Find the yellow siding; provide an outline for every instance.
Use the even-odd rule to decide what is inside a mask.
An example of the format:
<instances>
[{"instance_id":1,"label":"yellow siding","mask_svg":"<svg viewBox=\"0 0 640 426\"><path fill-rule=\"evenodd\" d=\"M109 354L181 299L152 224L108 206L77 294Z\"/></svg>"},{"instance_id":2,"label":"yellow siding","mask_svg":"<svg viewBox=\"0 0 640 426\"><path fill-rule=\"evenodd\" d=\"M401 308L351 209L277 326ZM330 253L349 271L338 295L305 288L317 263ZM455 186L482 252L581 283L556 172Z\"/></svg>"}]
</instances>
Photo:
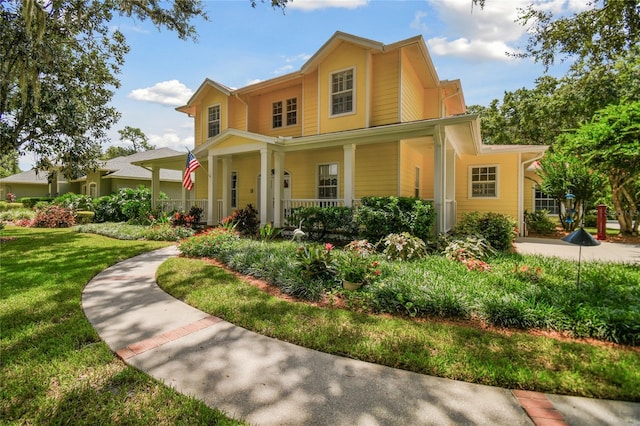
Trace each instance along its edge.
<instances>
[{"instance_id":1,"label":"yellow siding","mask_svg":"<svg viewBox=\"0 0 640 426\"><path fill-rule=\"evenodd\" d=\"M254 140L238 136L232 136L234 137L229 137L221 142L217 143L215 146L216 149L227 148L240 147L244 145L250 144L254 144L255 142Z\"/></svg>"},{"instance_id":2,"label":"yellow siding","mask_svg":"<svg viewBox=\"0 0 640 426\"><path fill-rule=\"evenodd\" d=\"M236 171L238 176L238 208L243 208L250 204L256 208L258 207L257 200L258 191L257 184L257 178L260 171L260 154L250 154L252 155L238 156L234 156L231 165L231 171Z\"/></svg>"},{"instance_id":3,"label":"yellow siding","mask_svg":"<svg viewBox=\"0 0 640 426\"><path fill-rule=\"evenodd\" d=\"M343 174L344 170L343 159L343 147L330 148L306 151L299 151L285 154L285 169L290 172L292 185L292 198L301 198L305 199L317 197L317 169L319 164L338 163L339 183L338 198L343 197Z\"/></svg>"},{"instance_id":4,"label":"yellow siding","mask_svg":"<svg viewBox=\"0 0 640 426\"><path fill-rule=\"evenodd\" d=\"M234 97L230 97L229 100L229 128L231 128L245 131L247 128L247 106L241 101Z\"/></svg>"},{"instance_id":5,"label":"yellow siding","mask_svg":"<svg viewBox=\"0 0 640 426\"><path fill-rule=\"evenodd\" d=\"M440 113L439 90L435 88L425 89L424 96L424 118L427 119L432 118L436 118L440 117Z\"/></svg>"},{"instance_id":6,"label":"yellow siding","mask_svg":"<svg viewBox=\"0 0 640 426\"><path fill-rule=\"evenodd\" d=\"M317 71L304 76L303 100L302 98L303 105L302 114L304 136L317 134L319 133L318 126L318 74Z\"/></svg>"},{"instance_id":7,"label":"yellow siding","mask_svg":"<svg viewBox=\"0 0 640 426\"><path fill-rule=\"evenodd\" d=\"M400 196L413 197L415 194L415 179L416 167L420 168L420 197L425 198L426 189L424 185L425 181L424 175L428 172L425 167L425 154L434 152L431 150L427 150L426 146L417 147L413 145L401 142L400 181Z\"/></svg>"},{"instance_id":8,"label":"yellow siding","mask_svg":"<svg viewBox=\"0 0 640 426\"><path fill-rule=\"evenodd\" d=\"M398 66L399 62L399 52L396 50L389 53L374 55L372 63L372 77L371 112L371 120L370 125L375 126L394 123L398 123L399 107L399 98L398 87L400 78Z\"/></svg>"},{"instance_id":9,"label":"yellow siding","mask_svg":"<svg viewBox=\"0 0 640 426\"><path fill-rule=\"evenodd\" d=\"M397 180L398 178L398 145L395 141L390 143L358 146L355 151L355 198L361 198L365 196L383 196L398 195L398 190Z\"/></svg>"},{"instance_id":10,"label":"yellow siding","mask_svg":"<svg viewBox=\"0 0 640 426\"><path fill-rule=\"evenodd\" d=\"M196 140L196 146L203 144L207 139L208 117L208 108L215 105L220 105L221 112L220 123L220 132L224 131L227 127L228 103L228 97L224 94L215 90L211 89L203 95L201 99L201 108L197 111L195 121L195 127L200 129L200 138Z\"/></svg>"},{"instance_id":11,"label":"yellow siding","mask_svg":"<svg viewBox=\"0 0 640 426\"><path fill-rule=\"evenodd\" d=\"M258 115L253 119L253 125L257 125L256 132L268 136L301 136L302 110L302 91L301 86L297 85L277 90L255 97L253 101L257 103L257 109L253 112ZM297 125L286 126L286 99L296 98L298 107ZM283 105L283 127L272 129L272 110L273 102L282 101Z\"/></svg>"},{"instance_id":12,"label":"yellow siding","mask_svg":"<svg viewBox=\"0 0 640 426\"><path fill-rule=\"evenodd\" d=\"M456 184L457 218L461 219L464 213L476 211L483 212L496 212L508 214L514 218L518 217L518 154L503 154L501 155L485 155L477 156L463 155L456 160ZM498 166L498 198L482 199L476 199L470 198L469 189L469 166Z\"/></svg>"},{"instance_id":13,"label":"yellow siding","mask_svg":"<svg viewBox=\"0 0 640 426\"><path fill-rule=\"evenodd\" d=\"M401 122L420 120L424 117L424 91L420 80L413 66L403 51L402 55L401 78L401 91L402 95L401 110Z\"/></svg>"},{"instance_id":14,"label":"yellow siding","mask_svg":"<svg viewBox=\"0 0 640 426\"><path fill-rule=\"evenodd\" d=\"M368 53L366 49L352 44L343 42L319 65L320 121L320 133L327 133L366 127L368 114L366 102ZM330 117L330 74L354 67L355 90L354 105L355 113L342 115L337 117Z\"/></svg>"},{"instance_id":15,"label":"yellow siding","mask_svg":"<svg viewBox=\"0 0 640 426\"><path fill-rule=\"evenodd\" d=\"M192 195L190 198L201 199L208 199L208 190L207 192L208 184L207 165L203 164L200 168L196 169L195 174L195 178L194 189L191 191Z\"/></svg>"},{"instance_id":16,"label":"yellow siding","mask_svg":"<svg viewBox=\"0 0 640 426\"><path fill-rule=\"evenodd\" d=\"M534 202L535 188L537 183L540 182L540 177L533 171L525 171L524 190L524 209L530 212L534 211Z\"/></svg>"}]
</instances>

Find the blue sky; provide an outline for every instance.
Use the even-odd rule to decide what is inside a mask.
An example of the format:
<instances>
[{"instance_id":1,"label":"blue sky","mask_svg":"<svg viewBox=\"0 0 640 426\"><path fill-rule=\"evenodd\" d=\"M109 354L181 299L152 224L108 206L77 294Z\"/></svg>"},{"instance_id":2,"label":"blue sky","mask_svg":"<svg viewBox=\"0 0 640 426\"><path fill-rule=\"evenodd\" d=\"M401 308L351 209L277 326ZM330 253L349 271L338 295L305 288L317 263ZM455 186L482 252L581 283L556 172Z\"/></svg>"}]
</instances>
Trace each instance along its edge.
<instances>
[{"instance_id":1,"label":"blue sky","mask_svg":"<svg viewBox=\"0 0 640 426\"><path fill-rule=\"evenodd\" d=\"M441 80L460 79L467 104L488 105L493 98L502 99L503 93L522 87L532 87L536 78L543 74L543 68L529 60L517 60L507 56L505 52L517 52L526 46L525 28L515 22L518 7L523 8L531 0L488 0L484 10L471 6L471 0L295 0L283 12L261 3L251 9L249 0L204 0L210 21L196 20L198 41L180 41L174 33L166 31L161 32L148 22L131 19L119 19L113 22L125 35L131 48L120 76L122 85L116 92L112 103L123 115L110 133L113 145L120 145L118 131L126 126L139 127L156 147L168 147L183 151L193 146L193 121L173 108L184 104L206 77L234 88L295 71L338 30L388 44L418 35L424 37ZM556 13L572 13L585 8L585 0L534 0L537 4ZM32 158L28 155L20 158L21 170L29 169ZM565 69L561 67L550 71L551 75L561 75Z\"/></svg>"}]
</instances>

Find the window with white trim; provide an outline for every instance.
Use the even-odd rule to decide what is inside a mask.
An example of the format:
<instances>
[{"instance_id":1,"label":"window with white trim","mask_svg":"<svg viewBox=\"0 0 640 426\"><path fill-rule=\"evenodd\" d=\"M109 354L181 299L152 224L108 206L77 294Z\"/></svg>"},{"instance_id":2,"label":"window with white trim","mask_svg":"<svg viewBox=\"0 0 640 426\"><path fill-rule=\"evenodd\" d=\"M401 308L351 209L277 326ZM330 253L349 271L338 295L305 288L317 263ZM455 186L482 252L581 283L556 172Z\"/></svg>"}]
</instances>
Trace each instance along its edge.
<instances>
[{"instance_id":1,"label":"window with white trim","mask_svg":"<svg viewBox=\"0 0 640 426\"><path fill-rule=\"evenodd\" d=\"M557 214L559 209L557 201L552 197L548 195L538 188L535 188L534 199L534 211L546 210L550 214Z\"/></svg>"},{"instance_id":2,"label":"window with white trim","mask_svg":"<svg viewBox=\"0 0 640 426\"><path fill-rule=\"evenodd\" d=\"M208 108L207 123L208 123L207 134L208 138L214 137L220 133L220 105L216 105Z\"/></svg>"},{"instance_id":3,"label":"window with white trim","mask_svg":"<svg viewBox=\"0 0 640 426\"><path fill-rule=\"evenodd\" d=\"M419 198L420 196L420 168L416 166L415 168L415 172L414 191L414 197Z\"/></svg>"},{"instance_id":4,"label":"window with white trim","mask_svg":"<svg viewBox=\"0 0 640 426\"><path fill-rule=\"evenodd\" d=\"M351 113L354 111L353 98L354 100L354 72L353 68L333 73L331 76L331 115L337 115Z\"/></svg>"},{"instance_id":5,"label":"window with white trim","mask_svg":"<svg viewBox=\"0 0 640 426\"><path fill-rule=\"evenodd\" d=\"M331 163L329 164L320 164L318 167L318 199L338 199L338 163Z\"/></svg>"},{"instance_id":6,"label":"window with white trim","mask_svg":"<svg viewBox=\"0 0 640 426\"><path fill-rule=\"evenodd\" d=\"M277 101L272 104L272 128L279 128L283 126L283 105L282 101Z\"/></svg>"},{"instance_id":7,"label":"window with white trim","mask_svg":"<svg viewBox=\"0 0 640 426\"><path fill-rule=\"evenodd\" d=\"M89 193L88 195L92 198L96 198L97 196L97 185L95 182L91 182L89 185Z\"/></svg>"},{"instance_id":8,"label":"window with white trim","mask_svg":"<svg viewBox=\"0 0 640 426\"><path fill-rule=\"evenodd\" d=\"M238 178L238 174L236 171L232 171L231 174L231 184L230 193L231 200L230 200L232 209L233 208L237 208L237 200Z\"/></svg>"},{"instance_id":9,"label":"window with white trim","mask_svg":"<svg viewBox=\"0 0 640 426\"><path fill-rule=\"evenodd\" d=\"M470 166L469 181L469 190L470 198L496 198L498 195L497 188L498 190L498 166Z\"/></svg>"},{"instance_id":10,"label":"window with white trim","mask_svg":"<svg viewBox=\"0 0 640 426\"><path fill-rule=\"evenodd\" d=\"M297 123L297 98L291 98L286 100L287 115L286 120L286 124L287 126L296 125Z\"/></svg>"}]
</instances>

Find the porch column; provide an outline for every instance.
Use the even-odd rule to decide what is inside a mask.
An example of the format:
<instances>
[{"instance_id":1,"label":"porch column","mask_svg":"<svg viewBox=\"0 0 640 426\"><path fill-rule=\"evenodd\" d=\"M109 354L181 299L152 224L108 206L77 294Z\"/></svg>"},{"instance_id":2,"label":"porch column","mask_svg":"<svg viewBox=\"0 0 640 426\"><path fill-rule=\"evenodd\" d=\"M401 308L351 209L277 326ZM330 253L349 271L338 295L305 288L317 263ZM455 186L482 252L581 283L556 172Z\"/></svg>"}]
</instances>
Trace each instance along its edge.
<instances>
[{"instance_id":1,"label":"porch column","mask_svg":"<svg viewBox=\"0 0 640 426\"><path fill-rule=\"evenodd\" d=\"M273 197L274 201L273 226L280 229L282 221L282 203L283 183L284 173L283 175L284 153L275 151L273 160L274 164L274 172L275 176L274 178Z\"/></svg>"},{"instance_id":2,"label":"porch column","mask_svg":"<svg viewBox=\"0 0 640 426\"><path fill-rule=\"evenodd\" d=\"M344 164L344 206L348 207L352 207L353 203L354 193L354 185L355 163L355 152L356 146L353 144L343 145L344 152L344 156L343 160Z\"/></svg>"},{"instance_id":3,"label":"porch column","mask_svg":"<svg viewBox=\"0 0 640 426\"><path fill-rule=\"evenodd\" d=\"M220 219L218 216L217 205L217 175L218 169L217 164L218 158L209 151L208 154L208 177L209 179L207 189L207 225L213 226L217 225Z\"/></svg>"},{"instance_id":4,"label":"porch column","mask_svg":"<svg viewBox=\"0 0 640 426\"><path fill-rule=\"evenodd\" d=\"M434 133L434 204L436 216L435 227L435 233L442 233L446 232L445 228L446 222L446 205L445 201L446 187L446 152L444 130L441 126L435 126Z\"/></svg>"},{"instance_id":5,"label":"porch column","mask_svg":"<svg viewBox=\"0 0 640 426\"><path fill-rule=\"evenodd\" d=\"M456 216L455 185L455 161L456 151L450 146L446 148L446 160L445 199L446 204L445 209L447 213L445 225L445 230L448 231L454 226Z\"/></svg>"},{"instance_id":6,"label":"porch column","mask_svg":"<svg viewBox=\"0 0 640 426\"><path fill-rule=\"evenodd\" d=\"M156 167L152 167L152 178L151 187L152 197L151 202L154 209L157 207L157 203L159 198L160 190L160 168Z\"/></svg>"},{"instance_id":7,"label":"porch column","mask_svg":"<svg viewBox=\"0 0 640 426\"><path fill-rule=\"evenodd\" d=\"M259 208L260 212L260 226L265 226L268 222L270 201L272 200L271 185L269 185L271 178L271 162L272 164L271 155L271 151L268 147L260 149L261 161L260 197L260 204Z\"/></svg>"},{"instance_id":8,"label":"porch column","mask_svg":"<svg viewBox=\"0 0 640 426\"><path fill-rule=\"evenodd\" d=\"M55 170L51 170L53 171L50 171L48 176L49 184L49 196L52 197L56 197L61 194L59 194L58 172Z\"/></svg>"},{"instance_id":9,"label":"porch column","mask_svg":"<svg viewBox=\"0 0 640 426\"><path fill-rule=\"evenodd\" d=\"M231 159L231 158L225 155L222 159L222 216L225 217L230 214L230 202L231 198L230 189Z\"/></svg>"}]
</instances>

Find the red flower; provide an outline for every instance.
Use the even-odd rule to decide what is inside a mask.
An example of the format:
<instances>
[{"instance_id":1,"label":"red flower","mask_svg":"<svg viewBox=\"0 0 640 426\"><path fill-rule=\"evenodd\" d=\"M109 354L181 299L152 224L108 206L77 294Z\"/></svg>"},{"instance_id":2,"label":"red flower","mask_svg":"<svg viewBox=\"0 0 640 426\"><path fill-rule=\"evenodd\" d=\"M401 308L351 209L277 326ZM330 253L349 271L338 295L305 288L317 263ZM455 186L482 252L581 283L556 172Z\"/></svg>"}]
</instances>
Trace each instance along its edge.
<instances>
[{"instance_id":1,"label":"red flower","mask_svg":"<svg viewBox=\"0 0 640 426\"><path fill-rule=\"evenodd\" d=\"M325 249L329 252L335 247L330 243L326 243L325 245Z\"/></svg>"},{"instance_id":2,"label":"red flower","mask_svg":"<svg viewBox=\"0 0 640 426\"><path fill-rule=\"evenodd\" d=\"M377 267L378 266L378 262L376 261L373 262L373 267Z\"/></svg>"}]
</instances>

